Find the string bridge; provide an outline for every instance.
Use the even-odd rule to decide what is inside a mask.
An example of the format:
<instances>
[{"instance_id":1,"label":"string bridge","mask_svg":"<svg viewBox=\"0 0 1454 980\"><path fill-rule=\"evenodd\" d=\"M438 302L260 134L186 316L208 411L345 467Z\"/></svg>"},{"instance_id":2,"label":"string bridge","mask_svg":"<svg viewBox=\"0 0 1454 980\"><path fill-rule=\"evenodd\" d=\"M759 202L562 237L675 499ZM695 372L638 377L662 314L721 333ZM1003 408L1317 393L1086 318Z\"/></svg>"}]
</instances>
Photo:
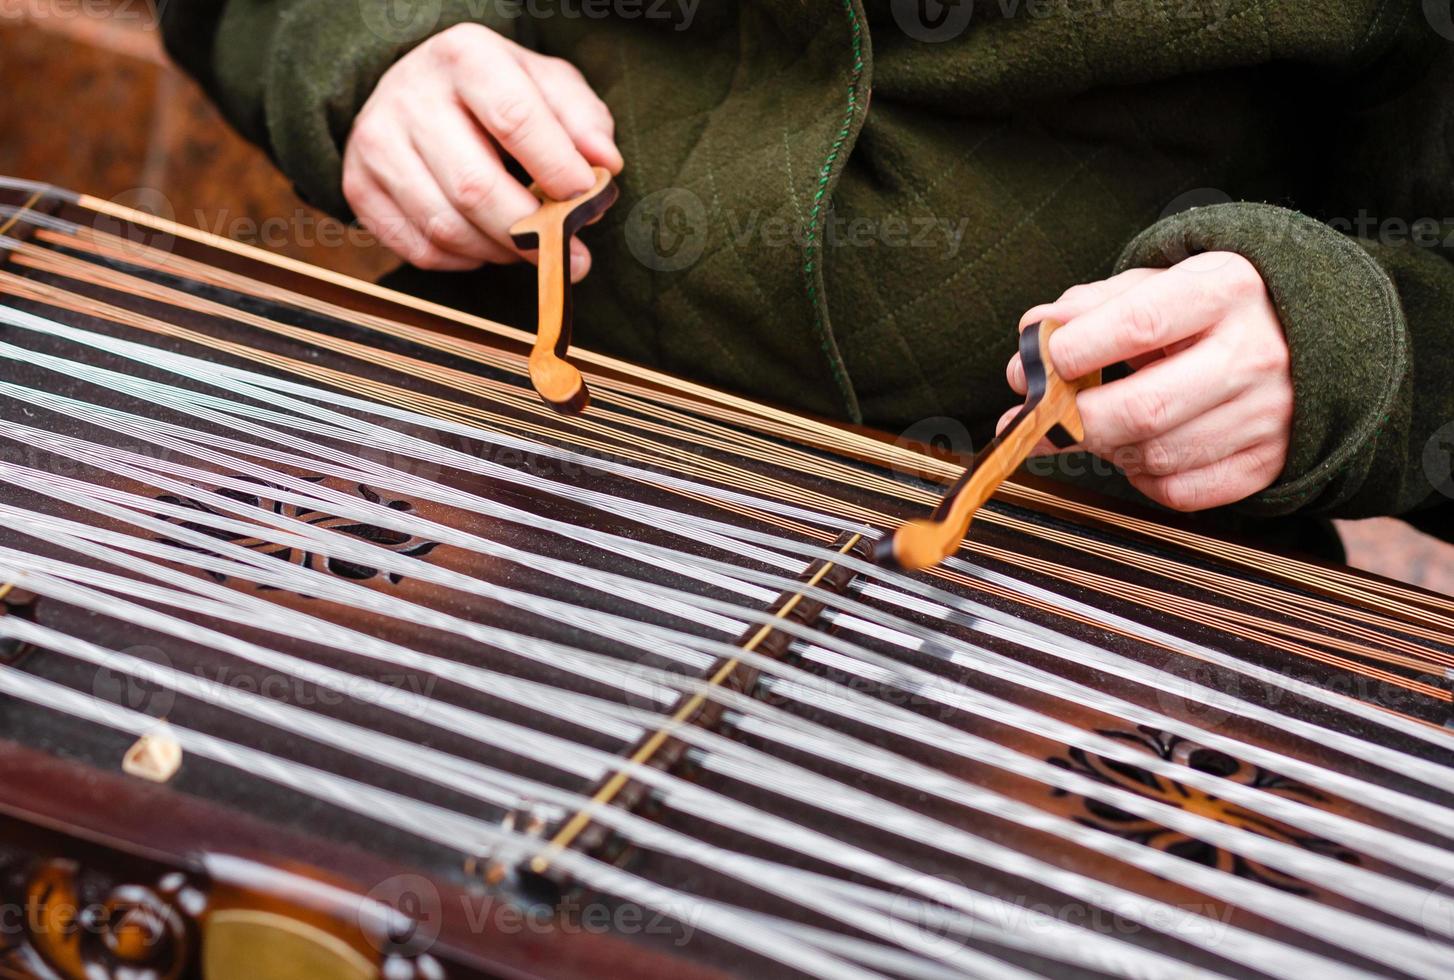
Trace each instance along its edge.
<instances>
[{"instance_id":1,"label":"string bridge","mask_svg":"<svg viewBox=\"0 0 1454 980\"><path fill-rule=\"evenodd\" d=\"M675 735L686 725L720 733L728 706L700 690L682 692L668 713L665 725L647 731L624 757L626 765L606 775L590 795L590 803L541 835L542 844L538 853L514 869L522 891L529 899L556 906L573 885L572 877L555 862L567 848L614 864L628 859L630 849L625 841L595 815L604 807L616 807L637 813L648 812L654 800L650 784L632 777L632 767L643 766L684 776L691 752L689 742ZM779 625L788 621L810 627L820 623L826 603L807 594L809 587L843 595L857 574L836 559L820 559L809 565L799 577L798 586L784 591L767 609L770 621L750 626L735 644L741 651L777 660L785 660L793 637ZM752 697L759 691L760 670L744 661L739 654L721 657L706 673L704 683L710 688L730 690ZM871 557L870 545L861 534L846 532L833 543L836 553L866 559Z\"/></svg>"}]
</instances>

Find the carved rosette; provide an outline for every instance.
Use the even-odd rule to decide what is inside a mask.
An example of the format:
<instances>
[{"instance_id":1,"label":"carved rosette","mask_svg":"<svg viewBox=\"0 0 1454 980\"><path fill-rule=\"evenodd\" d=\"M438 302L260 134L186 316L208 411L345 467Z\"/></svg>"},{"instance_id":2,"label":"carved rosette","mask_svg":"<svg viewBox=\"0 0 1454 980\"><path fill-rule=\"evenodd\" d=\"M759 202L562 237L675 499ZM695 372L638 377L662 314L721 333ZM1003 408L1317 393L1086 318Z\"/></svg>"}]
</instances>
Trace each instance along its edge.
<instances>
[{"instance_id":1,"label":"carved rosette","mask_svg":"<svg viewBox=\"0 0 1454 980\"><path fill-rule=\"evenodd\" d=\"M1204 790L1177 782L1139 766L1072 748L1065 756L1048 759L1052 764L1103 783L1203 817L1351 864L1362 864L1361 857L1339 844L1253 812ZM1104 832L1297 895L1314 895L1312 886L1280 870L1171 829L1097 799L1074 796L1056 788L1052 794L1070 803L1073 820ZM1098 734L1222 780L1273 795L1324 808L1332 808L1335 802L1322 792L1281 775L1181 737L1144 725L1134 731L1098 730Z\"/></svg>"},{"instance_id":2,"label":"carved rosette","mask_svg":"<svg viewBox=\"0 0 1454 980\"><path fill-rule=\"evenodd\" d=\"M26 976L65 978L69 980L177 980L197 955L195 920L205 905L205 898L182 873L167 874L151 884L121 883L68 859L51 859L12 867L5 876L4 922L0 926L0 971Z\"/></svg>"}]
</instances>

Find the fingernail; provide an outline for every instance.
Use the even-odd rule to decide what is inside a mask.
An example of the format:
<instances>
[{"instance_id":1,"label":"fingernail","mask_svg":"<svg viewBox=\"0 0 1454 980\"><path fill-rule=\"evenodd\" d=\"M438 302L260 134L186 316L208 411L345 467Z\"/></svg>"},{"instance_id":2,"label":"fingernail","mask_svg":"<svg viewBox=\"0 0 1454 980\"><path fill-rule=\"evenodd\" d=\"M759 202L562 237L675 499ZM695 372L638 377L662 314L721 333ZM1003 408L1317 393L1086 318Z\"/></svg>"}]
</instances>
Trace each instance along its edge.
<instances>
[{"instance_id":1,"label":"fingernail","mask_svg":"<svg viewBox=\"0 0 1454 980\"><path fill-rule=\"evenodd\" d=\"M571 246L570 267L570 275L572 283L580 282L589 271L590 263L590 256L586 249L578 241L573 241Z\"/></svg>"}]
</instances>

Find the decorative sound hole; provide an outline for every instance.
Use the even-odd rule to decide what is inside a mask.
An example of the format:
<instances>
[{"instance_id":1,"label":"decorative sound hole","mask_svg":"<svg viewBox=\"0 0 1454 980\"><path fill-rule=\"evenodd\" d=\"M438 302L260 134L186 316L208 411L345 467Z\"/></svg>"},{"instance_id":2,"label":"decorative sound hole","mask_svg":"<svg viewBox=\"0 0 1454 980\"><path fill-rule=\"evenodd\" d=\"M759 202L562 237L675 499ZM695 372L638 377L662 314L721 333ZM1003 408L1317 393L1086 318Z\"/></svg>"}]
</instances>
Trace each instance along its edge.
<instances>
[{"instance_id":1,"label":"decorative sound hole","mask_svg":"<svg viewBox=\"0 0 1454 980\"><path fill-rule=\"evenodd\" d=\"M267 492L282 488L256 479L259 490L253 493L227 488L212 490L215 494L246 505L352 537L401 555L422 558L434 550L439 544L394 530L335 516L313 509L273 499ZM403 576L393 572L383 572L367 564L282 545L254 537L167 515L158 515L170 523L232 545L246 548L311 570L322 571L353 581L385 580L391 584L403 582ZM235 519L236 515L191 498L160 494L156 499L167 504L184 507L205 514ZM412 512L413 506L409 501L386 499L366 485L358 484L354 491L364 500L404 513ZM163 542L184 550L220 557L207 549L193 544L164 538ZM221 583L229 576L211 570L207 573ZM325 479L320 476L302 477L309 482L320 483ZM275 586L259 585L260 590L276 590Z\"/></svg>"},{"instance_id":2,"label":"decorative sound hole","mask_svg":"<svg viewBox=\"0 0 1454 980\"><path fill-rule=\"evenodd\" d=\"M1219 822L1352 864L1360 863L1356 854L1335 842L1306 833L1197 788L1163 777L1141 767L1071 748L1066 757L1050 758L1050 763L1079 774ZM1312 893L1303 881L1282 872L1095 799L1082 799L1084 813L1076 816L1077 822L1171 854L1300 895ZM1311 804L1327 804L1328 798L1317 790L1227 754L1145 725L1132 732L1101 729L1097 734L1137 746L1165 760L1245 786ZM1071 795L1057 788L1055 796Z\"/></svg>"}]
</instances>

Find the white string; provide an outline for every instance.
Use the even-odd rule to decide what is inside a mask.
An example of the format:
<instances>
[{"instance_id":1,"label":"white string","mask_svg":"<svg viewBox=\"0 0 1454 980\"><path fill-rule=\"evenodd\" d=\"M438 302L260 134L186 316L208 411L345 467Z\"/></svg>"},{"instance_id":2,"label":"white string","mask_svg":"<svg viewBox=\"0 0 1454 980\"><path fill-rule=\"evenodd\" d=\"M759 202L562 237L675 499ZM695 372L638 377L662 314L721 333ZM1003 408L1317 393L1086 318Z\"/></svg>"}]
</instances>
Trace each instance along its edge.
<instances>
[{"instance_id":1,"label":"white string","mask_svg":"<svg viewBox=\"0 0 1454 980\"><path fill-rule=\"evenodd\" d=\"M1449 855L1436 849L1424 848L1425 853L1410 856L1406 848L1401 856L1407 868L1428 874L1431 868L1437 870L1441 863L1448 867ZM392 553L384 552L376 555L368 553L370 547L335 534L330 536L334 541L348 546L342 554L369 563L379 562L388 567L389 560L397 558ZM272 540L301 547L321 548L325 554L333 554L328 550L329 544L321 530L293 521L296 526L305 527L320 541L299 543L274 536ZM1178 774L1192 777L1187 781L1195 783L1199 778L1201 786L1211 792L1223 792L1217 784L1226 782L1203 774L1197 774L1192 770L1184 770ZM245 534L256 531L256 527L235 522L228 523L210 519L199 515L196 519L205 524L212 523L224 529L229 529ZM1258 809L1266 809L1261 802L1277 799L1254 791L1243 790L1244 796L1248 804ZM980 712L1003 722L1007 711L1012 715L1017 711L1024 714L1023 709L1017 709L1011 705L1001 703L999 712ZM416 566L422 566L418 559L402 559L405 564L397 565L404 573L413 574L416 570ZM1059 736L1068 736L1073 739L1083 734L1072 726L1060 725L1061 730L1055 734ZM210 499L212 503L222 505L231 504L239 509L239 513L247 513L249 509L242 505L215 496ZM1320 830L1328 829L1326 816L1310 808L1303 808L1305 814L1315 819L1321 817L1324 825ZM209 538L189 531L193 543L202 546L211 546ZM1112 754L1124 756L1126 750L1122 747L1116 747L1108 740L1101 740L1103 747L1112 748ZM1360 847L1367 843L1357 837L1350 839L1346 830L1341 836L1351 846ZM153 502L148 498L135 498L134 505L141 507L145 507ZM125 498L129 496L118 491L103 491L98 488L97 492L108 493L114 497ZM163 532L167 531L167 526L153 522L149 525L156 531ZM46 492L46 487L33 482L28 485L40 492ZM1282 813L1275 814L1282 819L1288 819L1290 808L1285 807ZM1390 835L1389 839L1398 843L1412 844ZM1010 718L1022 727L1027 727L1024 720ZM312 588L294 583L291 587L295 589ZM913 682L915 687L925 682L915 678ZM119 513L113 510L103 511L117 517ZM874 710L871 702L864 707L870 711ZM1002 759L994 763L1003 767L1005 763ZM1345 826L1352 827L1359 826L1348 821ZM188 516L188 512L182 511L179 516ZM373 552L379 552L380 548L372 547ZM191 489L186 487L176 487L180 490ZM992 746L992 743L984 742L984 746ZM1334 837L1340 836L1334 829ZM153 506L166 506L158 504Z\"/></svg>"},{"instance_id":2,"label":"white string","mask_svg":"<svg viewBox=\"0 0 1454 980\"><path fill-rule=\"evenodd\" d=\"M1384 755L1384 765L1390 766L1397 765L1397 768L1401 769L1405 768L1406 756L1399 755L1399 753L1386 753ZM1011 637L1018 641L1025 644L1025 638L1018 634L1024 630L1024 624L1020 624L1012 620L1008 627L1011 632ZM1186 696L1191 695L1191 699L1196 699L1194 697L1203 693L1193 686L1185 686L1177 693L1182 696ZM1433 774L1435 779L1445 778L1445 775L1433 766L1425 766L1425 775ZM985 608L974 608L974 615L978 616L987 612L991 615L996 615L992 612ZM1030 645L1048 651L1054 651L1054 646L1045 646L1045 644L1032 644ZM977 628L983 628L983 624L976 618L969 624ZM1374 716L1374 720L1381 721L1387 721L1387 717L1380 717L1384 712L1378 712ZM1418 736L1425 736L1429 732L1425 730L1416 730L1411 733L1420 735ZM955 601L954 596L948 596L948 593L941 593L942 597ZM1350 742L1345 737L1341 737L1341 741L1344 747ZM852 562L851 558L843 558L842 563L848 564ZM1080 647L1078 650L1085 654L1085 647ZM1049 634L1057 638L1063 638L1056 634ZM1338 737L1340 733L1331 733L1333 736ZM1237 711L1236 706L1231 709ZM911 584L917 586L917 582ZM1240 704L1240 702L1234 702L1234 704ZM1089 656L1096 656L1093 653ZM1000 616L1000 618L1005 618L1005 616ZM963 605L962 601L959 605ZM1165 683L1164 679L1161 683ZM1225 700L1222 704L1226 704Z\"/></svg>"},{"instance_id":3,"label":"white string","mask_svg":"<svg viewBox=\"0 0 1454 980\"><path fill-rule=\"evenodd\" d=\"M720 525L721 528L726 529L723 533L723 538L728 539L733 539L734 535L742 535L742 529L734 528L729 525ZM789 548L786 550L798 550L801 554L802 548L812 546L800 546L797 548ZM681 521L681 525L685 526L691 523L690 519ZM831 553L826 552L821 549L816 549L816 551L826 555ZM1064 639L1052 633L1051 636L1056 636L1056 639ZM247 392L250 396L253 393Z\"/></svg>"},{"instance_id":4,"label":"white string","mask_svg":"<svg viewBox=\"0 0 1454 980\"><path fill-rule=\"evenodd\" d=\"M1003 861L1012 862L1012 872L1039 880L1056 881L1057 877L1063 878L1066 873L1048 865L1044 865L1043 862L1025 861L1015 852L1009 852L1003 856ZM1088 886L1093 894L1086 894L1083 887L1078 891L1071 892L1077 894L1087 900L1094 901L1098 900L1098 891L1104 891L1104 886L1089 880ZM1209 935L1200 937L1212 947L1217 948L1224 948L1229 940L1226 936L1214 932ZM973 859L983 859L984 855L978 853L989 846L989 842L977 842L968 855ZM1144 916L1136 916L1136 909L1125 909L1120 902L1111 905L1123 915L1141 920ZM1139 905L1143 900L1131 893L1121 897ZM1165 926L1165 908L1158 916L1152 916L1153 920L1159 919L1161 924ZM1259 957L1267 957L1266 949L1259 949L1258 953ZM934 834L941 832L942 828L933 830ZM1072 875L1073 880L1077 880L1080 875ZM1103 899L1098 904L1106 904Z\"/></svg>"},{"instance_id":5,"label":"white string","mask_svg":"<svg viewBox=\"0 0 1454 980\"><path fill-rule=\"evenodd\" d=\"M208 759L444 846L467 853L487 853L496 848L518 846L524 839L520 834L363 783L169 723L168 733L188 755ZM749 950L815 976L853 979L875 977L813 947L790 941L771 928L760 928L765 917L652 882L575 852L562 854L559 864L586 885L666 914L680 922L738 944L750 942ZM146 736L157 727L153 718L19 671L0 670L0 692L134 736Z\"/></svg>"},{"instance_id":6,"label":"white string","mask_svg":"<svg viewBox=\"0 0 1454 980\"><path fill-rule=\"evenodd\" d=\"M595 458L507 436L337 394L204 361L65 328L26 314L19 315L33 322L15 325L60 335L148 363L172 362L191 365L194 379L260 398L259 389L270 391L292 391L333 404L479 440L528 450L532 448L540 455L628 475L650 482L660 474L620 464L605 465ZM1454 746L1454 735L1446 735L1350 698L1266 671L1220 653L1219 662L1231 669L1254 674L1265 683L1292 690L1303 696L1383 726L1395 728L1407 736ZM866 576L886 580L908 591L932 596L980 619L987 620L1022 637L1027 628L1075 646L1075 652L1084 655L1097 649L1048 630L1024 623L990 608L847 556L840 563ZM1323 738L1340 742L1340 748L1368 761L1367 754L1382 757L1378 764L1396 771L1423 761L1375 745L1361 751L1349 748L1364 740L1310 724ZM754 539L812 558L830 558L832 553L821 548L759 534L738 527L708 521L713 530L731 537ZM673 478L662 484L685 487L699 493L740 501L772 512L776 503L733 493L709 486ZM463 460L466 469L475 469L481 461L425 443L435 453L448 459L438 465L454 465ZM273 398L309 415L332 416L357 426L360 421L328 413L289 398L278 396ZM398 448L399 433L375 426L363 426L371 438ZM841 528L858 527L825 515L811 515L795 510L793 516ZM581 500L608 507L612 504L595 492L579 491ZM1182 641L1181 649L1193 648L1198 655L1213 655L1212 650ZM651 514L668 527L677 517ZM681 523L700 523L706 519L686 517ZM874 536L879 532L864 528L865 535ZM558 488L560 495L570 496L565 490ZM638 502L633 508L646 508Z\"/></svg>"}]
</instances>

